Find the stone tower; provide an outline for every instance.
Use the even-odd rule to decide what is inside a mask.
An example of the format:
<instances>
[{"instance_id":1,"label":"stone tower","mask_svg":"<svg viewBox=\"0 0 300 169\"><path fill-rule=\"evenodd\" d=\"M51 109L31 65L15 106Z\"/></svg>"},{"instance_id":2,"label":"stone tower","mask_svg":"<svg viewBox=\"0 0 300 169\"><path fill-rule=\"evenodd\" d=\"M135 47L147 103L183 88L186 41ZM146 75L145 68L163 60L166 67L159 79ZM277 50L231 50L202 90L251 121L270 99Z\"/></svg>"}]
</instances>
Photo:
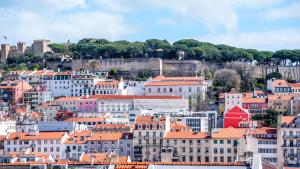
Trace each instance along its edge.
<instances>
[{"instance_id":1,"label":"stone tower","mask_svg":"<svg viewBox=\"0 0 300 169\"><path fill-rule=\"evenodd\" d=\"M47 52L52 50L47 46L50 44L50 40L34 40L32 46L32 50L34 55L42 55Z\"/></svg>"},{"instance_id":2,"label":"stone tower","mask_svg":"<svg viewBox=\"0 0 300 169\"><path fill-rule=\"evenodd\" d=\"M24 55L25 54L26 46L25 42L18 42L17 45L17 54L22 55Z\"/></svg>"},{"instance_id":3,"label":"stone tower","mask_svg":"<svg viewBox=\"0 0 300 169\"><path fill-rule=\"evenodd\" d=\"M1 62L6 62L6 60L9 54L10 50L10 45L8 44L1 44Z\"/></svg>"}]
</instances>

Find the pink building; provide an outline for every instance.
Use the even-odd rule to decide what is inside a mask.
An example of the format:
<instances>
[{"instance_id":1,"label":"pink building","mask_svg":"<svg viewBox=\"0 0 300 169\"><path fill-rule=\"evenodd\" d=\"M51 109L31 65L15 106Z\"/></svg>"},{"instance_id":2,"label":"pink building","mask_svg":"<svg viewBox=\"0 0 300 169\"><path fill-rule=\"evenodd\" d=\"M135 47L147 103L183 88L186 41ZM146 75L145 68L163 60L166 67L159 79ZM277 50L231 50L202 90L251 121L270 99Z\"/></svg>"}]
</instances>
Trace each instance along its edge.
<instances>
[{"instance_id":1,"label":"pink building","mask_svg":"<svg viewBox=\"0 0 300 169\"><path fill-rule=\"evenodd\" d=\"M0 99L12 104L21 103L22 103L23 100L22 100L24 92L28 91L33 88L31 86L31 85L25 81L17 80L13 81L5 81L0 84Z\"/></svg>"}]
</instances>

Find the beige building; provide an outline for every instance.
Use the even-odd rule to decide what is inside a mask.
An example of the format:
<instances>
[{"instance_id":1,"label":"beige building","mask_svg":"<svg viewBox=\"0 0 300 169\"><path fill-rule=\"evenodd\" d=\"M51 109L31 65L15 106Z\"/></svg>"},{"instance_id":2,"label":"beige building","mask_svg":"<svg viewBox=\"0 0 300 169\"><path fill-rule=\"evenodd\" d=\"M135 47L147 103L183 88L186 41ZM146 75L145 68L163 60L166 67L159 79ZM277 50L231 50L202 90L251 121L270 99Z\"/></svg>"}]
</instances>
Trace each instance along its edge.
<instances>
[{"instance_id":1,"label":"beige building","mask_svg":"<svg viewBox=\"0 0 300 169\"><path fill-rule=\"evenodd\" d=\"M245 148L246 140L245 142L246 129L232 128L222 128L212 132L211 134L204 132L194 133L196 132L169 132L165 135L163 144L162 153L162 162L173 162L177 161L182 162L234 162L239 157L243 158L245 154Z\"/></svg>"},{"instance_id":2,"label":"beige building","mask_svg":"<svg viewBox=\"0 0 300 169\"><path fill-rule=\"evenodd\" d=\"M138 116L135 124L133 136L134 154L134 161L161 161L161 149L163 145L163 139L165 132L169 130L170 126L169 120L165 120L165 118L163 117L145 116Z\"/></svg>"},{"instance_id":3,"label":"beige building","mask_svg":"<svg viewBox=\"0 0 300 169\"><path fill-rule=\"evenodd\" d=\"M300 164L300 115L296 115L298 116L279 116L278 118L278 122L277 135L278 135L277 139L278 147L277 145L278 159L278 165L280 169L284 166L299 166Z\"/></svg>"}]
</instances>

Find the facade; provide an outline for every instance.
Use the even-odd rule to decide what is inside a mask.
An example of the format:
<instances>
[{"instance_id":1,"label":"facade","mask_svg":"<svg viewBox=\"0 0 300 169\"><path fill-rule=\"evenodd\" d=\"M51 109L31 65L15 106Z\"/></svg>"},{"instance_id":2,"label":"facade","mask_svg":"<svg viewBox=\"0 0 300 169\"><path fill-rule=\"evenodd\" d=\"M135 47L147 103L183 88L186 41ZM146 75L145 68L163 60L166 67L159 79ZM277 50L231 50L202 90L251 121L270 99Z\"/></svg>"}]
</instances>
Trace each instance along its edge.
<instances>
[{"instance_id":1,"label":"facade","mask_svg":"<svg viewBox=\"0 0 300 169\"><path fill-rule=\"evenodd\" d=\"M51 101L51 92L46 90L37 88L38 89L33 89L29 90L24 93L24 103L30 105L33 110L37 105L45 103L49 101Z\"/></svg>"},{"instance_id":2,"label":"facade","mask_svg":"<svg viewBox=\"0 0 300 169\"><path fill-rule=\"evenodd\" d=\"M33 88L25 81L20 81L16 80L14 81L5 81L0 84L0 99L4 101L12 104L21 103L23 102L23 97L24 93Z\"/></svg>"},{"instance_id":3,"label":"facade","mask_svg":"<svg viewBox=\"0 0 300 169\"><path fill-rule=\"evenodd\" d=\"M278 146L277 147L278 163L278 167L280 168L284 166L299 167L300 165L300 135L300 116L298 115L296 116L278 116L277 138L277 142Z\"/></svg>"},{"instance_id":4,"label":"facade","mask_svg":"<svg viewBox=\"0 0 300 169\"><path fill-rule=\"evenodd\" d=\"M248 157L253 157L254 155L259 153L261 156L262 160L266 161L276 166L277 164L277 149L278 145L277 142L277 129L275 128L252 128L247 130L246 141L246 152Z\"/></svg>"},{"instance_id":5,"label":"facade","mask_svg":"<svg viewBox=\"0 0 300 169\"><path fill-rule=\"evenodd\" d=\"M181 131L179 132L167 132L164 137L163 140L163 146L161 150L161 161L164 162L210 162L209 153L209 146L210 146L208 133L202 132L194 133L196 132L186 131Z\"/></svg>"},{"instance_id":6,"label":"facade","mask_svg":"<svg viewBox=\"0 0 300 169\"><path fill-rule=\"evenodd\" d=\"M300 104L299 100L300 94L296 93L290 93L288 94L280 94L268 95L268 108L273 109L279 112L286 112L292 115L298 115L296 114L300 113Z\"/></svg>"},{"instance_id":7,"label":"facade","mask_svg":"<svg viewBox=\"0 0 300 169\"><path fill-rule=\"evenodd\" d=\"M7 119L1 119L0 124L0 134L1 136L6 135L8 135L10 133L16 132L16 122L15 120Z\"/></svg>"},{"instance_id":8,"label":"facade","mask_svg":"<svg viewBox=\"0 0 300 169\"><path fill-rule=\"evenodd\" d=\"M291 88L289 84L286 80L278 79L271 79L267 81L267 90L271 91L273 93L290 93L292 92Z\"/></svg>"},{"instance_id":9,"label":"facade","mask_svg":"<svg viewBox=\"0 0 300 169\"><path fill-rule=\"evenodd\" d=\"M267 99L265 98L243 98L242 101L242 108L247 109L250 114L259 114L266 113L267 108L268 110Z\"/></svg>"},{"instance_id":10,"label":"facade","mask_svg":"<svg viewBox=\"0 0 300 169\"><path fill-rule=\"evenodd\" d=\"M134 129L133 136L134 155L133 158L134 161L161 161L161 150L163 146L163 139L165 132L170 130L170 121L167 119L163 118L165 117L142 116L138 116L140 117L137 117Z\"/></svg>"},{"instance_id":11,"label":"facade","mask_svg":"<svg viewBox=\"0 0 300 169\"><path fill-rule=\"evenodd\" d=\"M4 142L4 154L9 154L15 152L27 152L38 153L42 152L49 155L52 155L54 159L62 159L64 153L62 150L62 145L61 143L63 142L69 137L67 133L61 132L36 132L20 133L16 132L18 133L10 133L6 138Z\"/></svg>"},{"instance_id":12,"label":"facade","mask_svg":"<svg viewBox=\"0 0 300 169\"><path fill-rule=\"evenodd\" d=\"M226 113L224 117L224 128L232 127L236 128L240 127L241 122L249 122L250 120L250 114L244 109L239 106L235 106Z\"/></svg>"},{"instance_id":13,"label":"facade","mask_svg":"<svg viewBox=\"0 0 300 169\"><path fill-rule=\"evenodd\" d=\"M242 100L243 94L238 92L234 89L232 89L229 93L225 93L225 97L224 95L225 101L224 114L226 114L229 110L238 105L241 106L242 106Z\"/></svg>"},{"instance_id":14,"label":"facade","mask_svg":"<svg viewBox=\"0 0 300 169\"><path fill-rule=\"evenodd\" d=\"M169 77L159 76L152 79L145 83L145 95L152 96L154 95L159 96L180 96L185 99L189 100L189 107L191 108L193 107L193 103L200 99L200 100L204 100L205 98L205 94L207 90L207 82L202 79L203 78L197 77Z\"/></svg>"},{"instance_id":15,"label":"facade","mask_svg":"<svg viewBox=\"0 0 300 169\"><path fill-rule=\"evenodd\" d=\"M127 91L125 89L123 80L117 81L119 80L108 80L104 81L98 81L95 85L93 94L99 94L103 95L108 94L110 95L115 94L123 95L127 94Z\"/></svg>"}]
</instances>

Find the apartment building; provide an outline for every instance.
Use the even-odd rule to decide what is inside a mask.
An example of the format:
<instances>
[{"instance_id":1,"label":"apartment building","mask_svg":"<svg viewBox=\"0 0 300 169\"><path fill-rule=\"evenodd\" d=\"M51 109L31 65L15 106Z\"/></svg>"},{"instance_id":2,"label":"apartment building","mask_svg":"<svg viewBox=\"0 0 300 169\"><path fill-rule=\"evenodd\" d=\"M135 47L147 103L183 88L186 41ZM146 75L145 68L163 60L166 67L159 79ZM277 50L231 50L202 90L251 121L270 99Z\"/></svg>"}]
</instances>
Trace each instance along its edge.
<instances>
[{"instance_id":1,"label":"apartment building","mask_svg":"<svg viewBox=\"0 0 300 169\"><path fill-rule=\"evenodd\" d=\"M279 112L286 112L292 115L298 115L296 114L300 113L300 102L299 100L300 94L296 93L290 93L288 94L280 94L268 95L268 108L273 109Z\"/></svg>"},{"instance_id":2,"label":"apartment building","mask_svg":"<svg viewBox=\"0 0 300 169\"><path fill-rule=\"evenodd\" d=\"M85 73L87 74L78 74L72 75L72 83L71 96L80 96L89 95L93 95L94 91L94 87L100 79L96 75Z\"/></svg>"},{"instance_id":3,"label":"apartment building","mask_svg":"<svg viewBox=\"0 0 300 169\"><path fill-rule=\"evenodd\" d=\"M113 80L99 81L95 84L94 89L93 95L94 94L98 94L103 95L107 94L111 95L113 94L126 95L127 93L124 84L123 80L121 78L120 82L119 80Z\"/></svg>"},{"instance_id":4,"label":"apartment building","mask_svg":"<svg viewBox=\"0 0 300 169\"><path fill-rule=\"evenodd\" d=\"M171 77L159 76L152 79L149 79L149 81L145 83L145 95L148 96L154 95L159 96L157 95L174 96L181 96L185 99L189 100L189 104L190 108L193 107L193 103L198 99L205 99L205 94L207 90L207 82L202 79L203 78L197 77Z\"/></svg>"},{"instance_id":5,"label":"apartment building","mask_svg":"<svg viewBox=\"0 0 300 169\"><path fill-rule=\"evenodd\" d=\"M69 134L70 137L66 139L63 143L62 148L64 153L63 154L63 159L68 160L70 160L79 161L81 156L84 152L87 141L91 136L91 131L87 130L77 130L79 131L75 131Z\"/></svg>"},{"instance_id":6,"label":"apartment building","mask_svg":"<svg viewBox=\"0 0 300 169\"><path fill-rule=\"evenodd\" d=\"M161 150L161 161L164 162L210 162L209 151L209 145L210 147L209 138L209 134L206 132L200 132L184 131L180 131L178 132L167 132L164 137L163 140L163 146Z\"/></svg>"},{"instance_id":7,"label":"apartment building","mask_svg":"<svg viewBox=\"0 0 300 169\"><path fill-rule=\"evenodd\" d=\"M271 79L267 81L267 90L268 90L275 94L276 93L292 93L291 88L289 84L286 80L280 79Z\"/></svg>"},{"instance_id":8,"label":"apartment building","mask_svg":"<svg viewBox=\"0 0 300 169\"><path fill-rule=\"evenodd\" d=\"M133 160L136 161L161 161L161 149L163 146L163 138L165 134L165 132L170 130L170 120L166 119L164 118L166 117L143 116L138 116L135 125L133 135L134 155Z\"/></svg>"},{"instance_id":9,"label":"apartment building","mask_svg":"<svg viewBox=\"0 0 300 169\"><path fill-rule=\"evenodd\" d=\"M13 153L22 152L43 153L48 155L52 155L53 158L58 159L62 159L64 153L62 149L62 143L69 137L67 133L61 132L25 132L19 133L21 132L15 132L17 133L12 133L8 134L4 141L4 154L8 154Z\"/></svg>"},{"instance_id":10,"label":"apartment building","mask_svg":"<svg viewBox=\"0 0 300 169\"><path fill-rule=\"evenodd\" d=\"M31 85L30 85L25 81L16 80L14 81L4 81L1 83L0 84L0 100L2 100L4 101L12 104L21 103L23 102L23 98L24 92L28 91L28 90L32 89Z\"/></svg>"},{"instance_id":11,"label":"apartment building","mask_svg":"<svg viewBox=\"0 0 300 169\"><path fill-rule=\"evenodd\" d=\"M278 146L277 145L278 164L279 168L282 168L283 166L298 167L300 166L300 115L294 116L280 116L282 115L278 116L277 138L277 142Z\"/></svg>"},{"instance_id":12,"label":"apartment building","mask_svg":"<svg viewBox=\"0 0 300 169\"><path fill-rule=\"evenodd\" d=\"M48 72L44 75L44 79L46 82L46 86L48 91L51 91L51 95L52 97L71 96L72 94L72 81L71 76L72 78L72 72L66 71L64 72Z\"/></svg>"},{"instance_id":13,"label":"apartment building","mask_svg":"<svg viewBox=\"0 0 300 169\"><path fill-rule=\"evenodd\" d=\"M246 145L245 141L246 129L240 128L219 128L221 129L216 129L212 132L210 142L210 153L210 161L213 162L233 162L239 157L243 157L245 154L245 145Z\"/></svg>"},{"instance_id":14,"label":"apartment building","mask_svg":"<svg viewBox=\"0 0 300 169\"><path fill-rule=\"evenodd\" d=\"M92 153L100 153L117 154L121 156L128 156L133 157L133 144L132 133L127 133L115 132L111 133L103 132L99 132L95 133L92 133L91 137L88 139L86 144L85 151Z\"/></svg>"},{"instance_id":15,"label":"apartment building","mask_svg":"<svg viewBox=\"0 0 300 169\"><path fill-rule=\"evenodd\" d=\"M29 90L25 92L24 93L24 103L30 105L31 108L34 109L35 109L35 107L41 104L45 103L49 101L51 101L51 92L44 89L45 88L41 88L37 87L39 88Z\"/></svg>"},{"instance_id":16,"label":"apartment building","mask_svg":"<svg viewBox=\"0 0 300 169\"><path fill-rule=\"evenodd\" d=\"M274 165L277 165L277 146L278 148L277 139L277 129L275 128L271 128L266 127L262 128L252 128L247 130L246 139L246 151L247 157L245 158L252 157L253 157L254 154L259 153L261 156L262 160L266 161Z\"/></svg>"}]
</instances>

